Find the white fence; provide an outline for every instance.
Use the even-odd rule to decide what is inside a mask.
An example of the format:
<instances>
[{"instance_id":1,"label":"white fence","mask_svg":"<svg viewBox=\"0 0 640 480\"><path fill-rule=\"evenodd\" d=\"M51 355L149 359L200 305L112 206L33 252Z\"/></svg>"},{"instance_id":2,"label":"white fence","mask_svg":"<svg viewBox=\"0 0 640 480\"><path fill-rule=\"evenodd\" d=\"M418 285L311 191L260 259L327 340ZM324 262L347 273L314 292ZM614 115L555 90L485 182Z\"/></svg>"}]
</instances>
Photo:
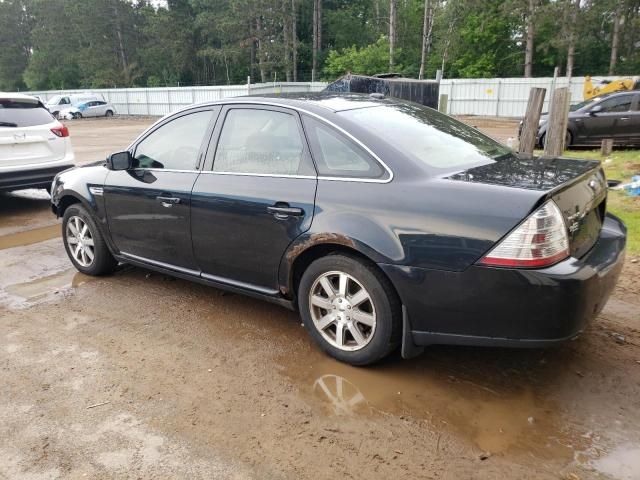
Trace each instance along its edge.
<instances>
[{"instance_id":1,"label":"white fence","mask_svg":"<svg viewBox=\"0 0 640 480\"><path fill-rule=\"evenodd\" d=\"M270 94L304 92L319 92L327 86L324 82L290 82L224 86L137 88L92 90L103 95L107 101L113 104L119 114L161 116L194 103L209 101L250 94ZM452 79L442 79L440 87L440 94L448 94L448 113L456 115L475 115L505 117L523 117L525 113L530 87L539 87L548 89L543 110L548 111L552 89L568 85L568 79L564 77L555 78L545 77L541 78ZM583 100L584 77L573 77L570 83L572 105ZM58 91L29 92L45 100L64 92ZM85 90L67 91L63 93L83 92ZM613 80L621 77L609 77Z\"/></svg>"},{"instance_id":2,"label":"white fence","mask_svg":"<svg viewBox=\"0 0 640 480\"><path fill-rule=\"evenodd\" d=\"M191 104L251 94L268 94L314 92L318 92L326 88L326 83L318 82L290 82L284 83L249 84L228 86L175 87L145 88L91 89L92 93L101 94L105 100L114 106L118 114L139 115L162 116ZM56 95L61 94L83 93L88 90L66 90L62 91L41 91L27 92L31 95L36 95L45 101Z\"/></svg>"},{"instance_id":3,"label":"white fence","mask_svg":"<svg viewBox=\"0 0 640 480\"><path fill-rule=\"evenodd\" d=\"M548 111L551 94L554 88L570 86L571 103L575 104L583 100L583 93L584 77L573 77L569 83L567 77L543 77L539 78L450 79L441 80L440 94L448 94L448 113L456 115L476 115L500 117L521 117L525 115L530 88L534 87L547 88L543 111ZM624 77L606 77L612 80Z\"/></svg>"}]
</instances>

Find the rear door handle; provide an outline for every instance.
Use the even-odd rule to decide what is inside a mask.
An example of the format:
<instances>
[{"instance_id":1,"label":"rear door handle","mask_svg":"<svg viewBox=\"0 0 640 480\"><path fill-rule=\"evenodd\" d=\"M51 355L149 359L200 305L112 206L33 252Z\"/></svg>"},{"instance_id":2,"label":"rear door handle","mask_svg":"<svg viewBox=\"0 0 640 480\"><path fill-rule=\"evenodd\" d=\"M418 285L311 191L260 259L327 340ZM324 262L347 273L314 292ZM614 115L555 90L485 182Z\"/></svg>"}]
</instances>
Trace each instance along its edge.
<instances>
[{"instance_id":1,"label":"rear door handle","mask_svg":"<svg viewBox=\"0 0 640 480\"><path fill-rule=\"evenodd\" d=\"M304 210L300 208L290 207L288 203L279 202L274 205L267 207L267 211L272 214L277 218L283 219L292 216L300 216L304 215Z\"/></svg>"},{"instance_id":2,"label":"rear door handle","mask_svg":"<svg viewBox=\"0 0 640 480\"><path fill-rule=\"evenodd\" d=\"M181 200L180 198L174 197L159 196L155 199L160 202L161 202L162 206L168 208L174 205L175 204L179 204Z\"/></svg>"},{"instance_id":3,"label":"rear door handle","mask_svg":"<svg viewBox=\"0 0 640 480\"><path fill-rule=\"evenodd\" d=\"M630 120L629 119L629 117L623 117L619 119L622 121Z\"/></svg>"}]
</instances>

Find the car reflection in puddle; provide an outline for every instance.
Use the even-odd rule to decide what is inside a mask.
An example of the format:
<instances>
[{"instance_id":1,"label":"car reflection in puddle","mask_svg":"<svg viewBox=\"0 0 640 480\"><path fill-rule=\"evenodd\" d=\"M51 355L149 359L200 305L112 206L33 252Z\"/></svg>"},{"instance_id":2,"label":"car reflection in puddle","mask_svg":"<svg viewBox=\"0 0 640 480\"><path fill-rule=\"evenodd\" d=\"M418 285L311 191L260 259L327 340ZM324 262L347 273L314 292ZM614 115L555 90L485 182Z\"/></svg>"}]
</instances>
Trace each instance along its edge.
<instances>
[{"instance_id":1,"label":"car reflection in puddle","mask_svg":"<svg viewBox=\"0 0 640 480\"><path fill-rule=\"evenodd\" d=\"M554 460L566 465L574 464L605 473L612 471L612 461L606 459L615 453L615 443L591 432L573 417L572 412L553 402L541 386L540 376L554 370L545 366L544 352L512 352L509 367L497 368L504 359L493 363L493 356L502 356L485 350L485 376L478 376L476 371L475 352L469 349L458 350L459 355L450 348L443 348L437 352L409 362L397 360L366 368L351 367L311 352L304 364L283 359L284 373L297 384L310 405L323 415L340 416L398 417L415 420L420 427L454 435L482 451L509 456L523 455L543 461ZM510 371L519 369L526 362L544 365L516 374ZM629 471L638 472L638 466L625 461L623 465L629 464ZM452 354L460 360L457 366L450 365ZM631 457L627 453L614 455L616 459ZM628 478L623 474L614 474L614 478ZM548 379L550 386L558 379Z\"/></svg>"}]
</instances>

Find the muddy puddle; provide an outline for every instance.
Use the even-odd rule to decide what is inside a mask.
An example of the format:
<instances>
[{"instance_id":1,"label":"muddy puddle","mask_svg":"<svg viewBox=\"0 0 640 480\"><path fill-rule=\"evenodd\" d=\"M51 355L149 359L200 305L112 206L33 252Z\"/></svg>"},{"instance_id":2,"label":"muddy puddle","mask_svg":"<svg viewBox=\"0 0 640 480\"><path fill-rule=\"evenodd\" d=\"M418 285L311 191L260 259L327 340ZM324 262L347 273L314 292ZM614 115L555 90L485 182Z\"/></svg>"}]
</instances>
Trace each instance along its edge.
<instances>
[{"instance_id":1,"label":"muddy puddle","mask_svg":"<svg viewBox=\"0 0 640 480\"><path fill-rule=\"evenodd\" d=\"M30 281L9 285L4 288L4 292L11 298L13 306L28 306L48 299L58 294L63 294L88 282L94 280L94 278L83 274L72 268L67 270L50 275L40 277Z\"/></svg>"},{"instance_id":2,"label":"muddy puddle","mask_svg":"<svg viewBox=\"0 0 640 480\"><path fill-rule=\"evenodd\" d=\"M87 276L73 269L51 274L25 282L7 285L0 292L0 305L4 304L10 308L17 309L27 308L35 305L39 303L50 301L70 293L75 289L88 282L96 280L92 277Z\"/></svg>"},{"instance_id":3,"label":"muddy puddle","mask_svg":"<svg viewBox=\"0 0 640 480\"><path fill-rule=\"evenodd\" d=\"M0 250L18 247L31 245L55 238L61 236L61 228L59 224L52 225L0 236Z\"/></svg>"},{"instance_id":4,"label":"muddy puddle","mask_svg":"<svg viewBox=\"0 0 640 480\"><path fill-rule=\"evenodd\" d=\"M438 365L428 359L409 362L396 359L383 365L366 368L354 368L318 355L308 366L285 365L284 371L312 401L318 411L326 415L352 415L409 417L422 422L428 428L459 436L469 441L479 450L493 454L514 453L525 453L541 459L563 459L570 462L576 450L585 450L589 445L589 439L580 436L580 432L563 423L556 404L538 397L532 387L524 385L505 386L488 384L482 379L474 381L465 377L441 372Z\"/></svg>"}]
</instances>

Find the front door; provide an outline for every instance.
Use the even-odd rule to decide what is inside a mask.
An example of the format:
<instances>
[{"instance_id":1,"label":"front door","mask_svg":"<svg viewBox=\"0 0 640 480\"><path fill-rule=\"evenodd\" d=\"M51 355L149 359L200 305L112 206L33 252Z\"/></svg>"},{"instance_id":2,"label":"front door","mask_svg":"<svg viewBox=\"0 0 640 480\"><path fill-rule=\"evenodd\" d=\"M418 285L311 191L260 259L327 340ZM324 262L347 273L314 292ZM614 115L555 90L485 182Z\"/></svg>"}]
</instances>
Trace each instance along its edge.
<instances>
[{"instance_id":1,"label":"front door","mask_svg":"<svg viewBox=\"0 0 640 480\"><path fill-rule=\"evenodd\" d=\"M584 130L588 137L589 142L598 142L604 139L614 139L614 141L619 141L624 142L628 136L629 116L632 100L632 94L624 94L605 99L598 104L602 109L598 112L591 113L583 117Z\"/></svg>"},{"instance_id":2,"label":"front door","mask_svg":"<svg viewBox=\"0 0 640 480\"><path fill-rule=\"evenodd\" d=\"M182 271L197 273L198 269L194 259L191 243L190 220L191 190L199 174L198 162L208 142L215 116L220 107L196 109L168 119L153 130L133 147L134 168L126 171L110 171L106 179L103 191L110 233L115 244L122 255Z\"/></svg>"},{"instance_id":3,"label":"front door","mask_svg":"<svg viewBox=\"0 0 640 480\"><path fill-rule=\"evenodd\" d=\"M282 256L290 243L302 233L309 229L313 218L316 187L316 174L308 149L297 112L274 107L234 105L223 108L220 118L225 122L219 121L208 153L207 168L197 179L192 194L192 233L195 258L204 278L275 294L278 287L278 269Z\"/></svg>"}]
</instances>

